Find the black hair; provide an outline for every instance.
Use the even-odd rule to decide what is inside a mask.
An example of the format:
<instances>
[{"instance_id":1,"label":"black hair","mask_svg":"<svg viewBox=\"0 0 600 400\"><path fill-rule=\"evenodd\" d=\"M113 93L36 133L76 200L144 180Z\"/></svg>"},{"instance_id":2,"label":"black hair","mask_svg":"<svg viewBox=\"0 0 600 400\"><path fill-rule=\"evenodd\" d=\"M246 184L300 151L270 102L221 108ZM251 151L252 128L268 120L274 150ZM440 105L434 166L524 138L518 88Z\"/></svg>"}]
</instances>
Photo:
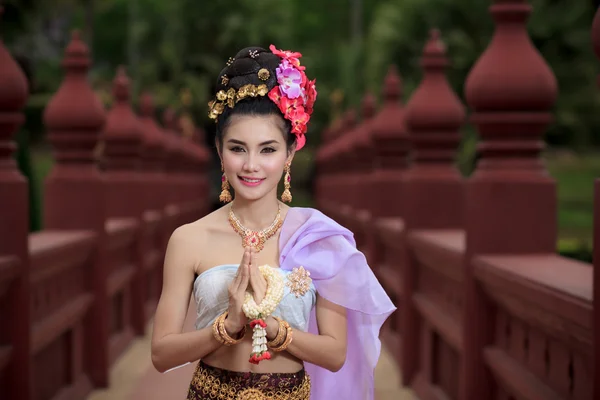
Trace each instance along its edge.
<instances>
[{"instance_id":1,"label":"black hair","mask_svg":"<svg viewBox=\"0 0 600 400\"><path fill-rule=\"evenodd\" d=\"M277 85L276 70L282 60L271 52L259 47L248 47L239 51L218 76L216 86L216 92L222 90L226 92L233 87L236 91L242 86L250 84L258 86L265 84L269 91ZM224 133L234 115L242 115L261 116L276 115L280 117L282 128L288 149L292 149L296 142L296 135L291 134L291 122L284 118L278 106L266 95L264 96L248 97L237 102L234 108L226 106L217 119L216 130L216 140L222 148ZM258 72L262 69L269 70L268 78L264 80L260 79Z\"/></svg>"}]
</instances>

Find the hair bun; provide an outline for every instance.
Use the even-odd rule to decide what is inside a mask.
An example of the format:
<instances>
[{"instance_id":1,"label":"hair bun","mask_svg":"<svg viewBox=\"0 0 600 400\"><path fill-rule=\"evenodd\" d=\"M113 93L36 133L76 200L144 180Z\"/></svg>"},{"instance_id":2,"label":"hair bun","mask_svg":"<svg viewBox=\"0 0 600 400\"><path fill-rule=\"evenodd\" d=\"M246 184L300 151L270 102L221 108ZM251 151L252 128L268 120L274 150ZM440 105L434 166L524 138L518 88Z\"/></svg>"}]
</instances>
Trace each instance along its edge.
<instances>
[{"instance_id":1,"label":"hair bun","mask_svg":"<svg viewBox=\"0 0 600 400\"><path fill-rule=\"evenodd\" d=\"M265 83L270 90L277 84L275 70L281 61L280 57L265 49L260 47L248 47L239 51L235 56L232 62L221 71L217 80L216 90L226 90L232 87L236 90L245 85L250 84L259 85ZM258 71L264 68L270 71L270 76L265 82L258 77Z\"/></svg>"}]
</instances>

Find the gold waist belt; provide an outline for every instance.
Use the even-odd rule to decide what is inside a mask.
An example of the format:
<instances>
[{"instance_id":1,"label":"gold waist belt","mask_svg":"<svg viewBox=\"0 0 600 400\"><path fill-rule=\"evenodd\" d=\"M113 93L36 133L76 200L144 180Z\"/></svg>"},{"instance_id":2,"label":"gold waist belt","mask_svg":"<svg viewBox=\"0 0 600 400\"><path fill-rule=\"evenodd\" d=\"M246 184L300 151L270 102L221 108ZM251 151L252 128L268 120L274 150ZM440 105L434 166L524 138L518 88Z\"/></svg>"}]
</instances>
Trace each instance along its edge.
<instances>
[{"instance_id":1,"label":"gold waist belt","mask_svg":"<svg viewBox=\"0 0 600 400\"><path fill-rule=\"evenodd\" d=\"M296 373L258 373L229 371L210 366L199 361L191 382L187 399L192 400L210 399L227 400L309 400L311 387L310 380L304 369Z\"/></svg>"}]
</instances>

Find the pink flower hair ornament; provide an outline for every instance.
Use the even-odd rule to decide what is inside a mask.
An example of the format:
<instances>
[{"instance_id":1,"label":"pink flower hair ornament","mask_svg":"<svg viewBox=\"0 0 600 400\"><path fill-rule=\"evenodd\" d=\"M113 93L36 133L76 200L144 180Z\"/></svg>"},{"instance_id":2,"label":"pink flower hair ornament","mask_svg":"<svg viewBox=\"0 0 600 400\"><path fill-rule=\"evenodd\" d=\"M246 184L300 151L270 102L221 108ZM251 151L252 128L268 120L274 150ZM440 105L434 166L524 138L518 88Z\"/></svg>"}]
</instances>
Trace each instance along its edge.
<instances>
[{"instance_id":1,"label":"pink flower hair ornament","mask_svg":"<svg viewBox=\"0 0 600 400\"><path fill-rule=\"evenodd\" d=\"M317 95L316 86L315 87L316 80L309 81L304 71L305 67L300 65L301 53L295 52L278 50L275 46L271 44L270 49L272 53L280 57L282 61L276 69L276 74L278 85L269 91L268 96L278 106L284 117L290 121L292 125L292 133L296 135L297 139L297 143L296 150L300 150L305 144L306 140L305 135L310 118Z\"/></svg>"}]
</instances>

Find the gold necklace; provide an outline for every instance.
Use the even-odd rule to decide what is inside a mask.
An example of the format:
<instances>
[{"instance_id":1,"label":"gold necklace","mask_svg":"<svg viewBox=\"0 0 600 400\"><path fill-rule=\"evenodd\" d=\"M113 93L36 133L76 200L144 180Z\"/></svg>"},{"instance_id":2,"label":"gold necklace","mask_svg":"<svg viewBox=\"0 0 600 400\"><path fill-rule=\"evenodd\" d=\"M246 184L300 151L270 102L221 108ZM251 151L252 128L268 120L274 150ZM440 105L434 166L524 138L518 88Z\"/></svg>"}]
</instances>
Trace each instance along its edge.
<instances>
[{"instance_id":1,"label":"gold necklace","mask_svg":"<svg viewBox=\"0 0 600 400\"><path fill-rule=\"evenodd\" d=\"M229 216L228 220L234 231L240 235L242 239L242 247L253 247L258 253L264 248L265 242L273 236L279 229L282 225L283 221L281 217L280 207L278 207L278 211L276 217L269 227L262 230L256 231L247 228L243 226L233 211L233 207L230 207Z\"/></svg>"}]
</instances>

